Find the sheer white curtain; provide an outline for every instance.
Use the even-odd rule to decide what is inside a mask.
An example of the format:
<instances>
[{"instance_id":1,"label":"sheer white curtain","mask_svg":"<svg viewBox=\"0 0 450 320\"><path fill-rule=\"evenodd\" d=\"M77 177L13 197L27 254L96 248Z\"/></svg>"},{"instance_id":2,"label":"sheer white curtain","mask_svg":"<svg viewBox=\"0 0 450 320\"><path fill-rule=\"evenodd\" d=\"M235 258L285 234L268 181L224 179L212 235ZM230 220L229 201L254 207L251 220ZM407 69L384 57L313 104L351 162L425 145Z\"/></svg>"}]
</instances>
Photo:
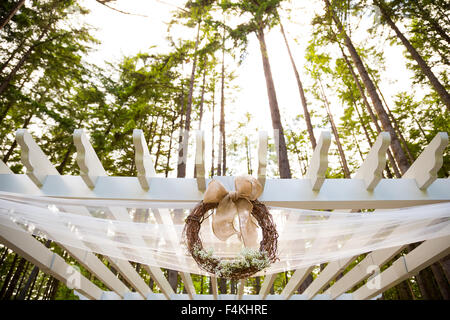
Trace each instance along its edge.
<instances>
[{"instance_id":1,"label":"sheer white curtain","mask_svg":"<svg viewBox=\"0 0 450 320\"><path fill-rule=\"evenodd\" d=\"M205 274L189 255L182 240L183 222L189 211L196 204L190 203L159 203L143 201L65 199L30 196L0 192L0 224L5 225L5 220L14 221L18 237L23 233L28 233L64 244L101 254L159 267L191 273ZM349 213L279 208L269 208L278 230L278 261L259 274L270 274L319 264L376 250L450 235L450 202L430 205L413 207L393 210L361 213ZM232 259L243 247L235 235L224 242L216 238L212 232L210 217L202 223L201 236L204 248L213 248L215 256ZM174 219L174 215L181 215L183 219Z\"/></svg>"}]
</instances>

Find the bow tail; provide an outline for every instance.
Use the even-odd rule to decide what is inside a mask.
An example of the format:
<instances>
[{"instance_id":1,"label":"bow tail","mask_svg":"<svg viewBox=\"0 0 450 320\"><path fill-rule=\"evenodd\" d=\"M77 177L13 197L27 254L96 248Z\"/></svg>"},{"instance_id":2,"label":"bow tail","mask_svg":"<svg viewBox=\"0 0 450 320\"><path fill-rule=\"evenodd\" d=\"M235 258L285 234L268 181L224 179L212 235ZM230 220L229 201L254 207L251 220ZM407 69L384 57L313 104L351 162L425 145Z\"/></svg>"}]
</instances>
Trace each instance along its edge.
<instances>
[{"instance_id":1,"label":"bow tail","mask_svg":"<svg viewBox=\"0 0 450 320\"><path fill-rule=\"evenodd\" d=\"M234 225L234 219L237 209L235 203L231 199L229 195L226 195L220 202L215 212L212 217L212 226L213 232L218 239L225 241L230 237L235 234L239 233L236 229Z\"/></svg>"},{"instance_id":2,"label":"bow tail","mask_svg":"<svg viewBox=\"0 0 450 320\"><path fill-rule=\"evenodd\" d=\"M245 199L239 199L236 203L237 210L239 219L241 238L243 242L245 247L250 248L257 249L259 248L258 243L258 234L257 230L258 226L254 218L251 214L252 210L253 210L253 206L251 202Z\"/></svg>"}]
</instances>

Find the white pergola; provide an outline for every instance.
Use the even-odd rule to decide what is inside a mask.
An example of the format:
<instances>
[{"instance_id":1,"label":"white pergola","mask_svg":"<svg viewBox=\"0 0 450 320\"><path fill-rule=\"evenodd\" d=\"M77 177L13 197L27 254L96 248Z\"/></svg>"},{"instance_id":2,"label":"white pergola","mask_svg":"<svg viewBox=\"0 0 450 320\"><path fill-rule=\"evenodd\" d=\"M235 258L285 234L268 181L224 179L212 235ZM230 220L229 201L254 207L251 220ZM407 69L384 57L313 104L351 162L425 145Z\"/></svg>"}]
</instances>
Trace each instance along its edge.
<instances>
[{"instance_id":1,"label":"white pergola","mask_svg":"<svg viewBox=\"0 0 450 320\"><path fill-rule=\"evenodd\" d=\"M402 256L380 274L367 271L371 265L381 267L403 250L405 246L392 247L371 252L359 263L321 294L322 290L358 257L352 257L330 262L302 294L294 294L315 266L296 270L280 295L268 295L277 274L266 275L258 295L244 295L244 281L239 282L238 295L218 295L217 279L212 278L213 295L196 294L190 273L179 273L188 294L176 294L159 267L143 265L163 294L154 294L127 259L105 257L133 288L133 292L91 251L65 245L55 240L59 245L106 286L111 291L104 291L83 276L60 256L47 248L30 234L15 231L14 222L0 217L0 242L37 266L44 272L53 276L89 299L210 299L229 300L252 299L289 299L293 300L314 299L373 299L386 290L417 273L450 253L450 236L425 241L407 254ZM351 179L324 179L328 164L328 150L331 143L331 134L325 130L321 135L310 162L310 166L305 177L301 179L266 179L267 151L267 132L259 132L258 167L258 178L265 188L260 200L269 206L310 209L336 209L349 211L357 209L383 209L407 207L450 201L450 179L437 179L437 173L443 162L443 152L448 143L448 133L438 133L401 179L382 179L382 173L386 163L386 153L390 144L390 135L384 131L380 134L362 165ZM195 162L197 178L157 178L142 130L135 129L133 133L137 177L108 176L83 130L75 130L73 137L77 153L77 163L80 169L80 176L60 175L30 134L24 128L16 131L16 139L21 149L21 160L27 170L27 174L15 174L0 160L0 191L30 195L82 199L118 199L163 202L197 202L201 200L207 185L211 179L206 178L204 157L205 147L203 131L197 131L195 137L196 145ZM110 207L111 212L116 220L132 221L125 209ZM345 293L370 277L379 277L379 285L375 287L364 285L350 294ZM213 177L225 183L233 182L234 177ZM90 215L89 211L76 208L79 214ZM76 284L72 281L75 275L79 280ZM169 225L173 221L163 221Z\"/></svg>"}]
</instances>

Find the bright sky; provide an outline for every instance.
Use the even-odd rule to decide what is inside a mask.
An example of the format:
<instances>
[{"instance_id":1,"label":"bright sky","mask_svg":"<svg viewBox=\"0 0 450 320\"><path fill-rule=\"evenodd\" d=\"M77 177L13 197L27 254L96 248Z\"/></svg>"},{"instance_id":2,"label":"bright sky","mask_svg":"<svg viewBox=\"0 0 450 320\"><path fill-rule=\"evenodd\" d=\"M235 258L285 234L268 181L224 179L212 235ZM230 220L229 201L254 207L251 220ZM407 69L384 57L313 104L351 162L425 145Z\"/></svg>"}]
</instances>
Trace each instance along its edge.
<instances>
[{"instance_id":1,"label":"bright sky","mask_svg":"<svg viewBox=\"0 0 450 320\"><path fill-rule=\"evenodd\" d=\"M110 5L121 10L148 16L144 17L123 14L112 10L92 0L81 0L81 4L92 12L84 19L98 30L93 35L102 42L97 51L87 57L90 61L100 65L105 61L118 62L123 56L133 55L141 51L146 51L152 46L156 46L153 50L166 53L169 49L166 38L167 24L171 17L171 12L176 6L183 6L184 0L119 0ZM244 121L246 111L252 115L252 121L239 132L250 137L252 152L253 171L257 168L256 160L257 150L257 129L266 130L272 135L272 126L260 51L256 38L251 36L248 50L248 54L244 62L236 71L237 78L234 83L241 88L227 99L226 111L227 132L235 132L239 123ZM277 26L265 36L281 114L283 122L292 125L296 123L301 131L306 127L303 123L292 121L303 112L295 79L283 39ZM291 49L305 87L311 84L303 69L304 51L310 38L311 29L310 22L315 12L323 9L322 1L316 1L293 1L290 17L284 17L283 24L288 35ZM402 48L390 46L379 42L377 46L383 46L386 60L386 72L382 73L383 83L381 87L390 104L392 95L401 90L410 91L411 85L409 78L410 72L405 68ZM204 116L205 121L202 125L205 131L206 145L206 164L210 163L211 141L209 133L211 125L211 115L207 112ZM338 124L342 112L340 103L334 98L332 90L329 90L332 111ZM246 165L237 160L230 164L230 174L246 173ZM367 35L362 28L360 32L352 35L353 41L362 43ZM292 157L291 164L294 177L300 177L298 160ZM195 34L192 30L178 36L194 40ZM315 130L317 138L322 130L331 130L327 128L321 128L317 126ZM193 161L189 160L187 173L193 172ZM191 146L189 152L191 158L195 147ZM219 118L219 113L216 113L216 122ZM231 57L226 57L228 64ZM269 173L275 168L269 168Z\"/></svg>"}]
</instances>

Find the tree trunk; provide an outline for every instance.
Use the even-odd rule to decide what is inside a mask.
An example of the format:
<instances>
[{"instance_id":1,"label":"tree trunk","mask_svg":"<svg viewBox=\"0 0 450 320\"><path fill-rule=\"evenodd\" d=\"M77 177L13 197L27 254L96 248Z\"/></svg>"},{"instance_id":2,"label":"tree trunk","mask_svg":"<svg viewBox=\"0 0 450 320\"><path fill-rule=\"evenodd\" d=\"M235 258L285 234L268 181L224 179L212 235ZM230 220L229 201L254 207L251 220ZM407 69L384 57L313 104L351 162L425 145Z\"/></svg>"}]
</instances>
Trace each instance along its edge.
<instances>
[{"instance_id":1,"label":"tree trunk","mask_svg":"<svg viewBox=\"0 0 450 320\"><path fill-rule=\"evenodd\" d=\"M149 282L149 287L152 292L154 292L154 281L152 277L150 277Z\"/></svg>"},{"instance_id":2,"label":"tree trunk","mask_svg":"<svg viewBox=\"0 0 450 320\"><path fill-rule=\"evenodd\" d=\"M336 127L333 116L331 112L330 107L321 82L320 77L318 79L320 89L324 102L328 115L332 129L336 142L338 149L342 165L343 172L346 179L350 179L352 177L351 176L343 149L342 144L341 145L339 134Z\"/></svg>"},{"instance_id":3,"label":"tree trunk","mask_svg":"<svg viewBox=\"0 0 450 320\"><path fill-rule=\"evenodd\" d=\"M399 297L399 300L413 300L413 295L410 287L408 284L408 280L404 280L406 281L403 281L396 286Z\"/></svg>"},{"instance_id":4,"label":"tree trunk","mask_svg":"<svg viewBox=\"0 0 450 320\"><path fill-rule=\"evenodd\" d=\"M247 136L246 135L244 139L245 141L246 155L247 169L247 173L248 175L252 175L251 158L249 142L249 140Z\"/></svg>"},{"instance_id":5,"label":"tree trunk","mask_svg":"<svg viewBox=\"0 0 450 320\"><path fill-rule=\"evenodd\" d=\"M23 258L21 258L16 269L6 292L2 299L6 300L10 300L13 295L14 291L21 276L27 261Z\"/></svg>"},{"instance_id":6,"label":"tree trunk","mask_svg":"<svg viewBox=\"0 0 450 320\"><path fill-rule=\"evenodd\" d=\"M25 1L26 0L19 0L12 10L9 13L0 23L0 30L4 28L7 23L9 23L9 22L16 13L23 5Z\"/></svg>"},{"instance_id":7,"label":"tree trunk","mask_svg":"<svg viewBox=\"0 0 450 320\"><path fill-rule=\"evenodd\" d=\"M158 161L160 156L161 150L162 141L163 137L163 131L165 128L166 121L166 117L164 116L163 115L163 120L160 132L159 137L156 154L154 167L156 172L156 170L158 165Z\"/></svg>"},{"instance_id":8,"label":"tree trunk","mask_svg":"<svg viewBox=\"0 0 450 320\"><path fill-rule=\"evenodd\" d=\"M444 272L448 282L450 282L450 255L447 255L447 256L439 261L440 264Z\"/></svg>"},{"instance_id":9,"label":"tree trunk","mask_svg":"<svg viewBox=\"0 0 450 320\"><path fill-rule=\"evenodd\" d=\"M352 59L358 71L372 101L374 107L385 131L389 132L391 136L391 146L399 167L403 175L409 167L407 158L402 148L399 140L388 116L384 109L375 87L369 76L367 71L349 36L346 33L340 21L334 13L331 7L329 0L324 0L325 3L332 17L340 32L344 37L345 43L350 53Z\"/></svg>"},{"instance_id":10,"label":"tree trunk","mask_svg":"<svg viewBox=\"0 0 450 320\"><path fill-rule=\"evenodd\" d=\"M201 95L199 115L199 124L198 129L201 130L202 121L203 115L204 99L205 91L206 73L206 61L204 66L202 84L201 91Z\"/></svg>"},{"instance_id":11,"label":"tree trunk","mask_svg":"<svg viewBox=\"0 0 450 320\"><path fill-rule=\"evenodd\" d=\"M218 284L218 288L219 294L227 294L227 280L224 278L218 278L217 280Z\"/></svg>"},{"instance_id":12,"label":"tree trunk","mask_svg":"<svg viewBox=\"0 0 450 320\"><path fill-rule=\"evenodd\" d=\"M57 170L61 176L64 172L65 167L66 168L70 155L72 154L74 145L73 141L72 139L69 146L67 149L63 158L63 160L59 166L58 165Z\"/></svg>"},{"instance_id":13,"label":"tree trunk","mask_svg":"<svg viewBox=\"0 0 450 320\"><path fill-rule=\"evenodd\" d=\"M439 263L435 263L431 265L431 269L435 278L440 291L442 296L444 300L450 300L450 287L445 275Z\"/></svg>"},{"instance_id":14,"label":"tree trunk","mask_svg":"<svg viewBox=\"0 0 450 320\"><path fill-rule=\"evenodd\" d=\"M212 104L212 116L211 135L212 139L211 148L211 156L212 154L211 161L211 177L213 177L215 172L215 165L214 167L215 159L215 79L213 79L213 85Z\"/></svg>"},{"instance_id":15,"label":"tree trunk","mask_svg":"<svg viewBox=\"0 0 450 320\"><path fill-rule=\"evenodd\" d=\"M255 277L255 281L256 285L255 284L256 294L259 294L261 287L260 276L256 276L258 277Z\"/></svg>"},{"instance_id":16,"label":"tree trunk","mask_svg":"<svg viewBox=\"0 0 450 320\"><path fill-rule=\"evenodd\" d=\"M401 41L408 51L413 59L414 59L424 74L429 80L431 84L440 97L442 101L450 112L450 95L434 74L431 69L412 45L404 35L398 28L392 20L389 12L385 5L384 1L380 0L373 0L374 4L377 5L387 24L393 29L397 36Z\"/></svg>"},{"instance_id":17,"label":"tree trunk","mask_svg":"<svg viewBox=\"0 0 450 320\"><path fill-rule=\"evenodd\" d=\"M186 109L186 113L185 128L183 136L182 149L182 161L178 163L178 168L177 177L186 177L186 164L188 153L188 143L190 127L191 119L192 105L193 89L194 91L195 74L197 62L197 51L199 43L200 29L200 23L199 21L198 26L196 40L194 51L194 55L192 68L190 80L190 85Z\"/></svg>"},{"instance_id":18,"label":"tree trunk","mask_svg":"<svg viewBox=\"0 0 450 320\"><path fill-rule=\"evenodd\" d=\"M388 113L394 125L394 129L395 129L400 139L407 154L411 165L414 161L414 158L407 144L406 140L401 132L399 124L396 118L395 118L387 104L387 103L379 87L378 86L376 81L374 79L374 83L380 95Z\"/></svg>"},{"instance_id":19,"label":"tree trunk","mask_svg":"<svg viewBox=\"0 0 450 320\"><path fill-rule=\"evenodd\" d=\"M30 290L29 288L29 293L27 294L28 293L24 293L27 295L23 297L25 298L21 300L27 299L25 300L29 300L32 294L34 286L35 286L37 279L37 277L35 277L32 284L31 285Z\"/></svg>"},{"instance_id":20,"label":"tree trunk","mask_svg":"<svg viewBox=\"0 0 450 320\"><path fill-rule=\"evenodd\" d=\"M237 289L236 291L237 287L237 281L235 280L231 280L230 283L230 294L236 294L237 292L236 293Z\"/></svg>"},{"instance_id":21,"label":"tree trunk","mask_svg":"<svg viewBox=\"0 0 450 320\"><path fill-rule=\"evenodd\" d=\"M284 29L282 24L280 20L280 27L286 46L292 66L296 79L301 100L306 124L309 137L313 150L315 149L316 145L316 140L314 134L310 116L304 91L302 83L299 74L288 43L284 30Z\"/></svg>"},{"instance_id":22,"label":"tree trunk","mask_svg":"<svg viewBox=\"0 0 450 320\"><path fill-rule=\"evenodd\" d=\"M32 282L34 286L34 283L39 272L39 268L36 266L34 266L26 283L24 287L21 291L18 298L19 300L23 300L29 290L31 284ZM49 248L52 242L51 240L47 240L44 247Z\"/></svg>"},{"instance_id":23,"label":"tree trunk","mask_svg":"<svg viewBox=\"0 0 450 320\"><path fill-rule=\"evenodd\" d=\"M0 299L3 299L3 297L5 293L6 292L11 279L13 275L16 264L17 258L20 257L16 254L14 254L14 258L11 265L9 270L7 274L3 283L3 285L0 291Z\"/></svg>"},{"instance_id":24,"label":"tree trunk","mask_svg":"<svg viewBox=\"0 0 450 320\"><path fill-rule=\"evenodd\" d=\"M371 106L368 101L364 90L351 64L342 47L340 43L338 42L341 52L346 63L357 87L363 101L364 105L365 105L374 124L378 133L378 134L382 131L378 123L378 121L373 111ZM388 150L387 153L389 161L392 167L397 178L401 178L401 174L399 170L392 154L390 150ZM386 165L388 176L391 175L390 171ZM392 147L392 135L390 132L391 136L391 149ZM383 110L385 113L384 109ZM408 164L409 167L409 163Z\"/></svg>"},{"instance_id":25,"label":"tree trunk","mask_svg":"<svg viewBox=\"0 0 450 320\"><path fill-rule=\"evenodd\" d=\"M165 176L167 179L170 166L170 161L172 148L173 138L173 134L175 130L175 125L176 115L175 110L172 117L172 119L170 128L170 137L168 151L166 164L165 169Z\"/></svg>"},{"instance_id":26,"label":"tree trunk","mask_svg":"<svg viewBox=\"0 0 450 320\"><path fill-rule=\"evenodd\" d=\"M223 30L222 45L222 59L221 82L221 103L220 116L219 129L220 133L219 138L219 160L218 175L226 175L226 154L225 119L225 114L224 110L225 102L225 98L224 94L225 88L225 66L224 62L225 54L225 30Z\"/></svg>"},{"instance_id":27,"label":"tree trunk","mask_svg":"<svg viewBox=\"0 0 450 320\"><path fill-rule=\"evenodd\" d=\"M19 300L24 300L30 288L31 283L36 281L36 277L39 271L39 267L38 269L36 266L34 266L31 272L25 285L20 291L20 293L18 293L17 298Z\"/></svg>"},{"instance_id":28,"label":"tree trunk","mask_svg":"<svg viewBox=\"0 0 450 320\"><path fill-rule=\"evenodd\" d=\"M256 34L259 41L261 54L265 77L268 97L269 101L272 123L275 135L275 145L279 147L276 148L278 159L278 163L280 178L285 179L290 179L291 175L289 162L282 124L281 122L279 109L269 60L268 56L267 47L265 42L263 26L259 26Z\"/></svg>"}]
</instances>

